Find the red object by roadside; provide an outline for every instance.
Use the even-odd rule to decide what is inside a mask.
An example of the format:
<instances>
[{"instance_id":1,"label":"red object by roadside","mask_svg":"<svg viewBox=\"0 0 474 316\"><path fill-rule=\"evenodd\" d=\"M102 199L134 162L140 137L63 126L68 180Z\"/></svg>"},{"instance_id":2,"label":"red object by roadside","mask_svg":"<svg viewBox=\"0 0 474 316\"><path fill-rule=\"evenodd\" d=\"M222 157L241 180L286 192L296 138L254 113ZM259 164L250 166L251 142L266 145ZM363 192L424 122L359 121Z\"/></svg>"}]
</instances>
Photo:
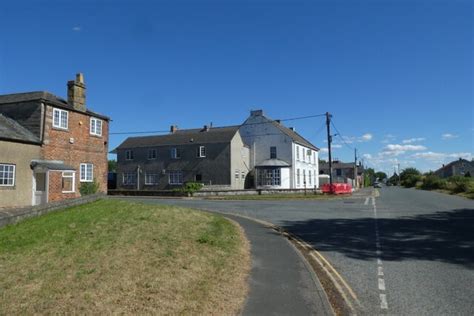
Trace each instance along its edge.
<instances>
[{"instance_id":1,"label":"red object by roadside","mask_svg":"<svg viewBox=\"0 0 474 316\"><path fill-rule=\"evenodd\" d=\"M331 185L327 183L328 184L323 184L322 188L322 192L325 193L344 194L351 194L352 192L352 188L351 184L343 183L335 183Z\"/></svg>"}]
</instances>

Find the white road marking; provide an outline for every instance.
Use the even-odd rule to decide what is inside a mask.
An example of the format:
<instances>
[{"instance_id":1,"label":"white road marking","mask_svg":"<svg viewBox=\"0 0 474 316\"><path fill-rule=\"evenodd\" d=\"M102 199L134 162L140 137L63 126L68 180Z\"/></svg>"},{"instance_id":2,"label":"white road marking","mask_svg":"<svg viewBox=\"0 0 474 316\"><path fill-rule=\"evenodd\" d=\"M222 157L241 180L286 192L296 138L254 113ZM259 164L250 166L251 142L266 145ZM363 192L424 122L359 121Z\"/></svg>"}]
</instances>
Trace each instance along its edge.
<instances>
[{"instance_id":1,"label":"white road marking","mask_svg":"<svg viewBox=\"0 0 474 316\"><path fill-rule=\"evenodd\" d=\"M383 278L379 278L378 281L378 286L379 290L384 291L385 291L386 287L385 289L385 282Z\"/></svg>"},{"instance_id":2,"label":"white road marking","mask_svg":"<svg viewBox=\"0 0 474 316\"><path fill-rule=\"evenodd\" d=\"M364 205L368 205L369 199L369 197L366 197L364 204Z\"/></svg>"},{"instance_id":3,"label":"white road marking","mask_svg":"<svg viewBox=\"0 0 474 316\"><path fill-rule=\"evenodd\" d=\"M388 309L388 305L386 295L385 293L381 293L386 291L385 279L384 281L383 263L380 258L382 254L382 249L380 241L377 212L375 197L372 197L373 213L374 218L375 240L376 249L377 263L378 288L379 292L380 302L380 309Z\"/></svg>"},{"instance_id":4,"label":"white road marking","mask_svg":"<svg viewBox=\"0 0 474 316\"><path fill-rule=\"evenodd\" d=\"M378 268L378 276L384 276L383 269L382 265L381 267L380 265Z\"/></svg>"},{"instance_id":5,"label":"white road marking","mask_svg":"<svg viewBox=\"0 0 474 316\"><path fill-rule=\"evenodd\" d=\"M388 305L386 297L386 294L380 294L381 308L382 309L388 309Z\"/></svg>"}]
</instances>

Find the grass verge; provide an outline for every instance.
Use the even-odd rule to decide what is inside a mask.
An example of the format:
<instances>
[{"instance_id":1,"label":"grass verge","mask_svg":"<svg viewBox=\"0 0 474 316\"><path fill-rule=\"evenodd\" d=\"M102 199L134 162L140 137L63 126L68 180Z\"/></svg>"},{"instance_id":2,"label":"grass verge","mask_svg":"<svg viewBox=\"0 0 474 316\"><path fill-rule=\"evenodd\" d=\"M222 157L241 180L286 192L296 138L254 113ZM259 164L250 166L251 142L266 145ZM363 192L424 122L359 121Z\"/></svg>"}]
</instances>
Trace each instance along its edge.
<instances>
[{"instance_id":1,"label":"grass verge","mask_svg":"<svg viewBox=\"0 0 474 316\"><path fill-rule=\"evenodd\" d=\"M112 313L137 314L238 314L242 306L247 292L246 278L250 269L249 246L240 228L222 217L178 207L146 205L115 200L102 200L93 203L71 208L3 228L0 233L0 314L108 314Z\"/></svg>"}]
</instances>

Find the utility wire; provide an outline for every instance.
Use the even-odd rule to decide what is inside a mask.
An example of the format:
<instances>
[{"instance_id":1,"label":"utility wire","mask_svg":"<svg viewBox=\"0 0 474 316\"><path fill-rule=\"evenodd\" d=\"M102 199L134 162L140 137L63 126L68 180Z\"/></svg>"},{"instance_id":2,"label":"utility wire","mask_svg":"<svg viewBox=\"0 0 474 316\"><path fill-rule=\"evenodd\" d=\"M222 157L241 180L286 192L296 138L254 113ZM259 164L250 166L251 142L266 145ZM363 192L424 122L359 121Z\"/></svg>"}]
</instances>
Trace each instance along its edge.
<instances>
[{"instance_id":1,"label":"utility wire","mask_svg":"<svg viewBox=\"0 0 474 316\"><path fill-rule=\"evenodd\" d=\"M331 124L336 131L337 133L337 135L346 146L352 150L354 150L354 148L348 144L344 138L344 137L339 131L333 122L332 120L331 123Z\"/></svg>"},{"instance_id":2,"label":"utility wire","mask_svg":"<svg viewBox=\"0 0 474 316\"><path fill-rule=\"evenodd\" d=\"M317 115L313 115L298 117L288 118L277 120L269 120L265 122L261 122L249 123L245 125L253 125L266 124L277 123L283 121L291 121L300 120L319 117L325 116L325 114L315 114ZM160 130L158 131L140 131L120 132L116 132L108 133L111 135L142 134L155 134L168 133L171 131L167 130Z\"/></svg>"}]
</instances>

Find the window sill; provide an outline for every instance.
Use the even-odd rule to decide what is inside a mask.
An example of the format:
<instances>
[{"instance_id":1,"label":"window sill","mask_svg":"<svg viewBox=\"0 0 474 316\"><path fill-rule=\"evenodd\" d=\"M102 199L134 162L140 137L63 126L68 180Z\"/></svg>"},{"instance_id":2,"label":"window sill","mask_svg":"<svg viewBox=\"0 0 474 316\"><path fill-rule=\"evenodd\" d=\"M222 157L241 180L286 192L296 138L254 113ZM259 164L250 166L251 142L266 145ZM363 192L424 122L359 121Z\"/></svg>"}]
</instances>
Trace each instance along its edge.
<instances>
[{"instance_id":1,"label":"window sill","mask_svg":"<svg viewBox=\"0 0 474 316\"><path fill-rule=\"evenodd\" d=\"M92 180L80 180L81 183L91 183L94 181Z\"/></svg>"},{"instance_id":2,"label":"window sill","mask_svg":"<svg viewBox=\"0 0 474 316\"><path fill-rule=\"evenodd\" d=\"M55 130L59 131L68 132L69 130L68 128L64 128L52 126L52 129Z\"/></svg>"},{"instance_id":3,"label":"window sill","mask_svg":"<svg viewBox=\"0 0 474 316\"><path fill-rule=\"evenodd\" d=\"M75 193L75 191L62 191L63 194L71 194Z\"/></svg>"},{"instance_id":4,"label":"window sill","mask_svg":"<svg viewBox=\"0 0 474 316\"><path fill-rule=\"evenodd\" d=\"M16 190L16 186L14 185L0 185L0 190Z\"/></svg>"},{"instance_id":5,"label":"window sill","mask_svg":"<svg viewBox=\"0 0 474 316\"><path fill-rule=\"evenodd\" d=\"M102 138L102 135L92 134L90 134L91 137L100 138Z\"/></svg>"}]
</instances>

